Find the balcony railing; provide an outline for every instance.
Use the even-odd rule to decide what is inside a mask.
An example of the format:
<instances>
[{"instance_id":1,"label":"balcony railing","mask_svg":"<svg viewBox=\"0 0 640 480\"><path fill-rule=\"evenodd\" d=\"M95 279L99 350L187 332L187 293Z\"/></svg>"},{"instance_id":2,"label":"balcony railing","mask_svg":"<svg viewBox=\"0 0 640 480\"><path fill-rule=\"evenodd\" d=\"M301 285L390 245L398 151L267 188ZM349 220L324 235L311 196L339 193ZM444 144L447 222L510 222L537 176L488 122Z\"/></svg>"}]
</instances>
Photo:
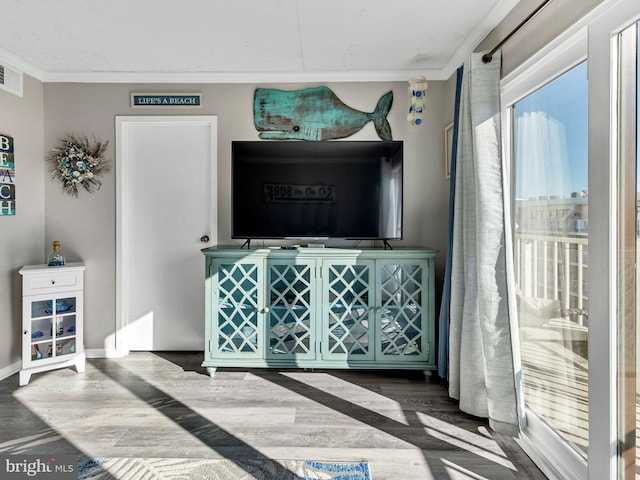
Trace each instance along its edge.
<instances>
[{"instance_id":1,"label":"balcony railing","mask_svg":"<svg viewBox=\"0 0 640 480\"><path fill-rule=\"evenodd\" d=\"M520 294L525 297L557 301L560 307L560 316L580 326L588 326L588 238L578 236L558 236L518 233L515 236L515 272Z\"/></svg>"}]
</instances>

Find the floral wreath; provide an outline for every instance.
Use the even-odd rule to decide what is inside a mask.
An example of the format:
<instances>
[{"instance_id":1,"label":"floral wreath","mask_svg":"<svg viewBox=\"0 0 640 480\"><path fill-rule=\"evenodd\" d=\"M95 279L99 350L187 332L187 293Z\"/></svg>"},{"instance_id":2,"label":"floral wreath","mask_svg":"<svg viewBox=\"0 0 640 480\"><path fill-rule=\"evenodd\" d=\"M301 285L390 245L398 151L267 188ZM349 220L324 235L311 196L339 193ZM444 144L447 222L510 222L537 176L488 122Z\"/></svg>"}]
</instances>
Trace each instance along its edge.
<instances>
[{"instance_id":1,"label":"floral wreath","mask_svg":"<svg viewBox=\"0 0 640 480\"><path fill-rule=\"evenodd\" d=\"M94 138L91 140L85 135L67 134L59 140L57 146L52 149L47 158L49 164L51 178L60 180L63 185L63 191L78 198L78 188L82 187L91 194L100 189L101 182L98 177L111 170L111 166L104 155L109 142L103 142Z\"/></svg>"}]
</instances>

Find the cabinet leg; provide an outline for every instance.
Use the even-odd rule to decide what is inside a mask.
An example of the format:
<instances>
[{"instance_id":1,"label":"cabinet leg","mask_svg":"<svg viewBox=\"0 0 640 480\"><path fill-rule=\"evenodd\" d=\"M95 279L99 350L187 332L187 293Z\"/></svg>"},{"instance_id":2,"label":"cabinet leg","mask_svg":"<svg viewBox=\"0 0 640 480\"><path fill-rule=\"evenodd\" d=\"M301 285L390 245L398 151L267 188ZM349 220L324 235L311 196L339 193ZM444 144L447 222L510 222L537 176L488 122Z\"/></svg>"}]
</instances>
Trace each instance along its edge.
<instances>
[{"instance_id":1,"label":"cabinet leg","mask_svg":"<svg viewBox=\"0 0 640 480\"><path fill-rule=\"evenodd\" d=\"M78 374L79 373L84 373L85 371L85 362L84 357L83 359L79 359L76 363L75 368Z\"/></svg>"},{"instance_id":2,"label":"cabinet leg","mask_svg":"<svg viewBox=\"0 0 640 480\"><path fill-rule=\"evenodd\" d=\"M22 386L26 385L30 382L31 372L25 371L23 370L19 372L19 385Z\"/></svg>"},{"instance_id":3,"label":"cabinet leg","mask_svg":"<svg viewBox=\"0 0 640 480\"><path fill-rule=\"evenodd\" d=\"M209 376L213 378L217 369L217 367L206 367L207 372Z\"/></svg>"},{"instance_id":4,"label":"cabinet leg","mask_svg":"<svg viewBox=\"0 0 640 480\"><path fill-rule=\"evenodd\" d=\"M429 381L431 377L433 372L430 370L423 370L423 376L424 374L425 381Z\"/></svg>"}]
</instances>

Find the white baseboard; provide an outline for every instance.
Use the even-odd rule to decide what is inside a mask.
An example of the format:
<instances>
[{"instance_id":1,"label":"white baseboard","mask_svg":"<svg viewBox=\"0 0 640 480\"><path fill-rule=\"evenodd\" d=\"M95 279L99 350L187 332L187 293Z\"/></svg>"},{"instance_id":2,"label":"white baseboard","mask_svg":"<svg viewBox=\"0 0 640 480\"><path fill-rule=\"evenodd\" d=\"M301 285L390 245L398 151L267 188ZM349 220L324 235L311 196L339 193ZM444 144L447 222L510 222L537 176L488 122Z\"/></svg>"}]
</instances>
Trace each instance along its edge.
<instances>
[{"instance_id":1,"label":"white baseboard","mask_svg":"<svg viewBox=\"0 0 640 480\"><path fill-rule=\"evenodd\" d=\"M7 367L0 369L0 381L1 381L17 373L21 370L22 364L21 360Z\"/></svg>"},{"instance_id":2,"label":"white baseboard","mask_svg":"<svg viewBox=\"0 0 640 480\"><path fill-rule=\"evenodd\" d=\"M123 358L129 354L129 350L105 349L85 349L86 358Z\"/></svg>"}]
</instances>

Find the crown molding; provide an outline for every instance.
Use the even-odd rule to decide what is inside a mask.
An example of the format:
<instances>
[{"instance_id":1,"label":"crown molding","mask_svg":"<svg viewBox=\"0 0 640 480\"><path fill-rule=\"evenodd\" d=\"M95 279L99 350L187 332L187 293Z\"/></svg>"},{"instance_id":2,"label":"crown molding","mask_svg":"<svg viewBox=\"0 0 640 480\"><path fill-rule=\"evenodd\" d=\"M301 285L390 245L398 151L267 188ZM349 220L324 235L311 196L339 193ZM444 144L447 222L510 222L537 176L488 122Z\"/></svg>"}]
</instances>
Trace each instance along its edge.
<instances>
[{"instance_id":1,"label":"crown molding","mask_svg":"<svg viewBox=\"0 0 640 480\"><path fill-rule=\"evenodd\" d=\"M44 76L44 71L32 64L24 60L5 49L0 46L0 63L4 64L11 67L16 70L42 81Z\"/></svg>"},{"instance_id":2,"label":"crown molding","mask_svg":"<svg viewBox=\"0 0 640 480\"><path fill-rule=\"evenodd\" d=\"M425 69L423 70L377 71L285 72L45 72L42 77L42 81L46 83L185 83L189 84L198 83L208 84L217 83L289 83L312 82L369 82L406 81L413 76L419 75L426 76L428 80L447 80L451 74L440 69Z\"/></svg>"}]
</instances>

